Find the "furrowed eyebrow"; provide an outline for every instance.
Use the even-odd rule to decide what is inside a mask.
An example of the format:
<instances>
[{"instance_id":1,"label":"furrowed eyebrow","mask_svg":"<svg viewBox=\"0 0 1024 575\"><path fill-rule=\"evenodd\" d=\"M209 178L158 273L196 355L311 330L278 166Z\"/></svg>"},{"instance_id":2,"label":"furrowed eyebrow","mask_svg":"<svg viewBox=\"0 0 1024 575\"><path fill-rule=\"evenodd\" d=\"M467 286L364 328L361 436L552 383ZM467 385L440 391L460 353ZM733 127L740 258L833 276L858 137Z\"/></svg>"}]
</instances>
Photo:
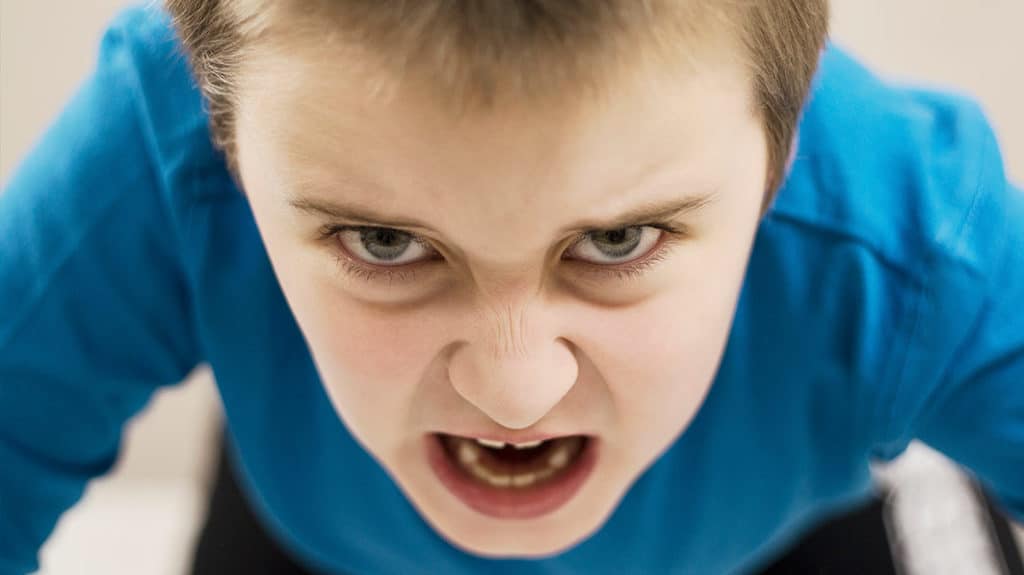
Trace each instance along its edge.
<instances>
[{"instance_id":1,"label":"furrowed eyebrow","mask_svg":"<svg viewBox=\"0 0 1024 575\"><path fill-rule=\"evenodd\" d=\"M294 197L289 200L289 205L302 212L336 220L344 220L354 223L385 227L432 229L424 223L418 220L401 218L380 213L368 207L310 197Z\"/></svg>"},{"instance_id":2,"label":"furrowed eyebrow","mask_svg":"<svg viewBox=\"0 0 1024 575\"><path fill-rule=\"evenodd\" d=\"M605 220L584 220L562 228L561 233L578 232L593 230L613 230L671 219L699 210L712 202L716 196L713 192L654 202L643 203L615 217ZM290 199L289 204L294 208L302 212L334 220L342 220L356 224L394 228L413 228L435 232L432 228L425 223L416 219L397 217L378 212L369 207L326 200L318 198L297 196Z\"/></svg>"},{"instance_id":3,"label":"furrowed eyebrow","mask_svg":"<svg viewBox=\"0 0 1024 575\"><path fill-rule=\"evenodd\" d=\"M568 226L562 229L562 233L592 230L613 230L655 222L664 221L697 211L714 201L715 193L706 193L659 201L643 203L619 215L607 220L584 220Z\"/></svg>"}]
</instances>

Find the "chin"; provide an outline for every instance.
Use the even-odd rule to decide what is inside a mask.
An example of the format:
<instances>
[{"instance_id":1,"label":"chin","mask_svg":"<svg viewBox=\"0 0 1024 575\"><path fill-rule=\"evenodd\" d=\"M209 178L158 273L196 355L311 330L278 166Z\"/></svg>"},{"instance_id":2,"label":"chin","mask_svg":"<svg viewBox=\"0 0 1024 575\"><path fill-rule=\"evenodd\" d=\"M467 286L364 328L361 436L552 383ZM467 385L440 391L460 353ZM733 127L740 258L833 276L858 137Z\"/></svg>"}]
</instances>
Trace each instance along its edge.
<instances>
[{"instance_id":1,"label":"chin","mask_svg":"<svg viewBox=\"0 0 1024 575\"><path fill-rule=\"evenodd\" d=\"M565 553L587 540L601 528L613 512L621 496L609 484L593 485L570 505L548 516L522 520L498 519L482 515L452 499L430 475L413 474L409 479L413 487L409 490L402 480L398 484L421 517L448 543L466 553L487 559L545 559ZM435 481L424 485L419 479Z\"/></svg>"},{"instance_id":2,"label":"chin","mask_svg":"<svg viewBox=\"0 0 1024 575\"><path fill-rule=\"evenodd\" d=\"M497 525L488 531L477 529L465 529L454 526L450 530L440 527L435 527L443 538L456 547L467 553L481 557L493 559L544 559L556 556L566 552L577 546L598 530L603 522L599 521L596 525L588 527L577 525L558 525L551 529L534 529L519 527L506 530Z\"/></svg>"}]
</instances>

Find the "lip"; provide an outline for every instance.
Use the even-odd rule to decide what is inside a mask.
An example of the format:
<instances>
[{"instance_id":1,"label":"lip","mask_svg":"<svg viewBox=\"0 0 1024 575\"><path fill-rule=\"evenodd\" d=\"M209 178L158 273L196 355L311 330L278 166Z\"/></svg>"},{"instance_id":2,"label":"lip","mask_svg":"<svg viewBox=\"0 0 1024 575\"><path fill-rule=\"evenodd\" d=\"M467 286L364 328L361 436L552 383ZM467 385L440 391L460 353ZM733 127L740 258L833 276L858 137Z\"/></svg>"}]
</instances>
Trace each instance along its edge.
<instances>
[{"instance_id":1,"label":"lip","mask_svg":"<svg viewBox=\"0 0 1024 575\"><path fill-rule=\"evenodd\" d=\"M576 462L555 482L522 489L500 488L482 484L466 476L464 471L456 466L445 453L438 434L431 433L424 436L427 461L437 477L454 496L471 508L482 514L499 519L534 519L551 513L568 503L576 494L590 476L596 464L599 454L599 438L590 435Z\"/></svg>"},{"instance_id":2,"label":"lip","mask_svg":"<svg viewBox=\"0 0 1024 575\"><path fill-rule=\"evenodd\" d=\"M536 441L542 441L577 435L584 435L589 438L593 438L592 435L581 433L544 433L514 434L485 432L477 433L470 432L462 433L457 433L449 431L445 431L441 433L448 435L453 435L473 439L480 439L505 442L515 444Z\"/></svg>"}]
</instances>

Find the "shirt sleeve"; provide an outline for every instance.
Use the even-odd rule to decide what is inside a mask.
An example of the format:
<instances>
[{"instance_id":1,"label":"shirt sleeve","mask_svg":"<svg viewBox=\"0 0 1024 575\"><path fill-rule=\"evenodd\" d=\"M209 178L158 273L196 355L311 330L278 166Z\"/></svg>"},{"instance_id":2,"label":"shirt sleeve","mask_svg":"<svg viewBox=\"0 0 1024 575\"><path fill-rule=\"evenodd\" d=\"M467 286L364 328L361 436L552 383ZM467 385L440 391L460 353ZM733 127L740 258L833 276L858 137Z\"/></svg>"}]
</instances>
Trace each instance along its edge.
<instances>
[{"instance_id":1,"label":"shirt sleeve","mask_svg":"<svg viewBox=\"0 0 1024 575\"><path fill-rule=\"evenodd\" d=\"M925 287L935 294L934 322L930 322L929 330L955 332L964 326L958 345L947 354L934 356L931 362L945 366L915 422L916 437L965 466L983 483L1016 521L1024 523L1024 192L1009 183L994 159L995 139L990 133L981 147L990 151L980 170L976 197L969 207L952 252L963 271L961 278ZM965 308L975 311L970 315L957 313Z\"/></svg>"},{"instance_id":2,"label":"shirt sleeve","mask_svg":"<svg viewBox=\"0 0 1024 575\"><path fill-rule=\"evenodd\" d=\"M88 481L109 471L117 459L125 420L142 409L157 386L181 382L199 362L190 298L159 169L154 161L130 35L122 17L103 36L95 69L14 174L0 200L0 574L26 573L38 569L38 552L62 513L78 501Z\"/></svg>"}]
</instances>

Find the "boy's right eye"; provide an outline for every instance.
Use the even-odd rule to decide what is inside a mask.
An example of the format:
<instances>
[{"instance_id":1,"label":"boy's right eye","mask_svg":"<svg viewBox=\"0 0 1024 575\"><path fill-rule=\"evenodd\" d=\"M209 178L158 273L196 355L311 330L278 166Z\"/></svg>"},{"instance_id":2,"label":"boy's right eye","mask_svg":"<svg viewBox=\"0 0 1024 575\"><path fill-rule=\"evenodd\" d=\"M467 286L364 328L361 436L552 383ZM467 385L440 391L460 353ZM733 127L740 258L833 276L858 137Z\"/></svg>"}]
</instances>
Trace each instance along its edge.
<instances>
[{"instance_id":1,"label":"boy's right eye","mask_svg":"<svg viewBox=\"0 0 1024 575\"><path fill-rule=\"evenodd\" d=\"M408 232L385 227L342 225L331 224L324 227L320 235L321 239L331 243L330 248L343 272L352 277L368 282L374 282L386 279L387 283L413 281L418 263L425 261L420 256L424 253L437 252L422 239Z\"/></svg>"},{"instance_id":2,"label":"boy's right eye","mask_svg":"<svg viewBox=\"0 0 1024 575\"><path fill-rule=\"evenodd\" d=\"M434 251L425 241L410 233L390 228L342 226L335 233L343 248L354 256L371 264L391 267L411 264L422 258L422 254L428 254Z\"/></svg>"}]
</instances>

